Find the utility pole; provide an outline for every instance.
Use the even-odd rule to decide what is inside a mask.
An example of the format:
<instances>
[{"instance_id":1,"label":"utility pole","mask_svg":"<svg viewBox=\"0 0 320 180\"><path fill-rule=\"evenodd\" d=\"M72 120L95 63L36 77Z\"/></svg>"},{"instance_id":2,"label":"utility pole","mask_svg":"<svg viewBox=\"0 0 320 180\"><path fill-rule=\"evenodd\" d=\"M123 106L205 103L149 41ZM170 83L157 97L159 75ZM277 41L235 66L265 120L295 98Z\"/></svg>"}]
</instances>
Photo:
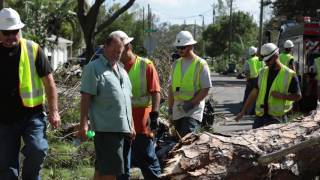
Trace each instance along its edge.
<instances>
[{"instance_id":1,"label":"utility pole","mask_svg":"<svg viewBox=\"0 0 320 180\"><path fill-rule=\"evenodd\" d=\"M212 8L213 8L212 15L213 15L212 20L212 24L216 23L215 22L215 7L213 3Z\"/></svg>"},{"instance_id":2,"label":"utility pole","mask_svg":"<svg viewBox=\"0 0 320 180\"><path fill-rule=\"evenodd\" d=\"M205 39L204 41L203 35L205 27L203 26L205 26L204 23L204 15L201 14L198 16L202 17L202 40L203 42L202 43L203 57L205 56Z\"/></svg>"},{"instance_id":3,"label":"utility pole","mask_svg":"<svg viewBox=\"0 0 320 180\"><path fill-rule=\"evenodd\" d=\"M259 55L260 53L260 52L262 44L262 38L263 22L263 9L264 7L263 0L261 0L260 5L260 15L259 30L259 41L258 48L259 46L258 50L259 48Z\"/></svg>"},{"instance_id":4,"label":"utility pole","mask_svg":"<svg viewBox=\"0 0 320 180\"><path fill-rule=\"evenodd\" d=\"M142 17L142 25L143 33L144 35L145 27L145 10L143 6Z\"/></svg>"},{"instance_id":5,"label":"utility pole","mask_svg":"<svg viewBox=\"0 0 320 180\"><path fill-rule=\"evenodd\" d=\"M194 22L193 35L194 39L196 39L196 19Z\"/></svg>"},{"instance_id":6,"label":"utility pole","mask_svg":"<svg viewBox=\"0 0 320 180\"><path fill-rule=\"evenodd\" d=\"M230 10L229 25L229 37L228 50L229 62L231 62L231 49L232 33L232 12L233 0L230 0Z\"/></svg>"},{"instance_id":7,"label":"utility pole","mask_svg":"<svg viewBox=\"0 0 320 180\"><path fill-rule=\"evenodd\" d=\"M0 10L3 9L4 5L4 0L0 0Z\"/></svg>"}]
</instances>

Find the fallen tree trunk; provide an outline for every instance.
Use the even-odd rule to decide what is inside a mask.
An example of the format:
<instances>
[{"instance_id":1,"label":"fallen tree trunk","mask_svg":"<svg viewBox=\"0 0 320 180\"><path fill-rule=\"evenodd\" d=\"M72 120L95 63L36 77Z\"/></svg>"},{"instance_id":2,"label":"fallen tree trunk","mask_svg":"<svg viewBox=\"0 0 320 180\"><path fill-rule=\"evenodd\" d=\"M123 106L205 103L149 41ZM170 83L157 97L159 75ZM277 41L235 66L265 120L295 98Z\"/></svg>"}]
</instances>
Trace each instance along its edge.
<instances>
[{"instance_id":1,"label":"fallen tree trunk","mask_svg":"<svg viewBox=\"0 0 320 180\"><path fill-rule=\"evenodd\" d=\"M169 158L164 169L163 179L217 179L243 179L247 180L254 179L311 179L320 174L320 112L316 112L314 115L308 116L287 124L276 124L257 129L244 132L233 133L229 136L206 133L196 135L190 134L184 137L182 143L177 144L169 154Z\"/></svg>"}]
</instances>

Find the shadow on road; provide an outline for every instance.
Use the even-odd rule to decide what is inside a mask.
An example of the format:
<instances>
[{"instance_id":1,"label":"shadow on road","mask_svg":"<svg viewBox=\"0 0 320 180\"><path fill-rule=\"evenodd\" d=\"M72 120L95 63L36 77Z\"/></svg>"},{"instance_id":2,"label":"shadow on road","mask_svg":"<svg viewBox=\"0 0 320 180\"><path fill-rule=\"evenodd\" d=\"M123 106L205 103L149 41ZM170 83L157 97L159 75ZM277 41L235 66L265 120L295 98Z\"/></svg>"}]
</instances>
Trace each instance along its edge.
<instances>
[{"instance_id":1,"label":"shadow on road","mask_svg":"<svg viewBox=\"0 0 320 180\"><path fill-rule=\"evenodd\" d=\"M223 111L227 111L234 115L238 114L240 111L242 106L242 102L236 103L228 103L225 101L224 100L224 104L219 104L215 105L215 107L217 110L218 112L221 109L223 109Z\"/></svg>"},{"instance_id":2,"label":"shadow on road","mask_svg":"<svg viewBox=\"0 0 320 180\"><path fill-rule=\"evenodd\" d=\"M213 86L245 86L246 84L246 82L244 81L236 81L238 80L226 81L223 80L219 81L212 81Z\"/></svg>"}]
</instances>

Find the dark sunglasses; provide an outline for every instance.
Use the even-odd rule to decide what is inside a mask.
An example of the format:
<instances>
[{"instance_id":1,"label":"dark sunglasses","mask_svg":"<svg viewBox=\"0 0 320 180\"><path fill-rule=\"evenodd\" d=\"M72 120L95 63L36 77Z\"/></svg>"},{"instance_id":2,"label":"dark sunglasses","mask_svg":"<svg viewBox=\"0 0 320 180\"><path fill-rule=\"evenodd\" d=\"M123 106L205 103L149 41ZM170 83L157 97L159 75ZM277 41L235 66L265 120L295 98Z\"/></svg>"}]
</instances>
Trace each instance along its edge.
<instances>
[{"instance_id":1,"label":"dark sunglasses","mask_svg":"<svg viewBox=\"0 0 320 180\"><path fill-rule=\"evenodd\" d=\"M1 30L2 34L5 36L13 35L17 35L19 33L19 29L17 30Z\"/></svg>"},{"instance_id":2,"label":"dark sunglasses","mask_svg":"<svg viewBox=\"0 0 320 180\"><path fill-rule=\"evenodd\" d=\"M184 50L187 46L177 46L176 49L180 50Z\"/></svg>"}]
</instances>

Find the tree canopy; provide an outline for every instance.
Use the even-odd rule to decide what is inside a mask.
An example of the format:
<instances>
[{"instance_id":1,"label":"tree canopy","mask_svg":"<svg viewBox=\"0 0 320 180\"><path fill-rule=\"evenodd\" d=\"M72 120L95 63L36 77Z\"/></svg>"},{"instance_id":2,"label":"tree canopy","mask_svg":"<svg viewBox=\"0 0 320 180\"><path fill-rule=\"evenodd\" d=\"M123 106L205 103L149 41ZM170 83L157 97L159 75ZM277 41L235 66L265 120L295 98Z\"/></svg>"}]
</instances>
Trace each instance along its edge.
<instances>
[{"instance_id":1,"label":"tree canopy","mask_svg":"<svg viewBox=\"0 0 320 180\"><path fill-rule=\"evenodd\" d=\"M316 10L320 8L320 1L318 0L276 0L273 2L274 14L274 15L279 16L285 16L289 19L293 19L298 16L304 16L317 17L317 13Z\"/></svg>"},{"instance_id":2,"label":"tree canopy","mask_svg":"<svg viewBox=\"0 0 320 180\"><path fill-rule=\"evenodd\" d=\"M247 13L239 11L232 14L232 29L231 40L232 38L231 45L231 51L233 55L237 58L239 58L247 47L257 44L257 33L258 29L256 24L253 20L253 17ZM206 42L206 52L208 55L213 57L218 56L225 55L228 50L229 28L229 16L223 15L225 16L220 16L218 21L214 24L209 25L207 29L204 31L203 36Z\"/></svg>"}]
</instances>

